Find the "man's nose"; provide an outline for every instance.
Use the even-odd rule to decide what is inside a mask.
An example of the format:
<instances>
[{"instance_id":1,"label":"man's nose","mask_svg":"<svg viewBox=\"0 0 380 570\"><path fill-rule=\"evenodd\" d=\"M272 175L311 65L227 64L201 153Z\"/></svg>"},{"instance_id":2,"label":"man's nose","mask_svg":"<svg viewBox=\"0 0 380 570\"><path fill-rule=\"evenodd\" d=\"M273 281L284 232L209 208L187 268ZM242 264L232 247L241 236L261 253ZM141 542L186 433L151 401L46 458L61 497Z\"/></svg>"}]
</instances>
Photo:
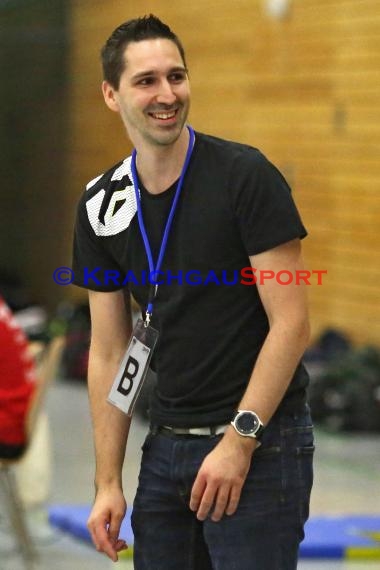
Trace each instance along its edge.
<instances>
[{"instance_id":1,"label":"man's nose","mask_svg":"<svg viewBox=\"0 0 380 570\"><path fill-rule=\"evenodd\" d=\"M172 87L169 81L165 80L164 80L160 82L160 83L157 95L157 102L162 103L169 104L169 105L175 102L176 98L176 96L173 91Z\"/></svg>"}]
</instances>

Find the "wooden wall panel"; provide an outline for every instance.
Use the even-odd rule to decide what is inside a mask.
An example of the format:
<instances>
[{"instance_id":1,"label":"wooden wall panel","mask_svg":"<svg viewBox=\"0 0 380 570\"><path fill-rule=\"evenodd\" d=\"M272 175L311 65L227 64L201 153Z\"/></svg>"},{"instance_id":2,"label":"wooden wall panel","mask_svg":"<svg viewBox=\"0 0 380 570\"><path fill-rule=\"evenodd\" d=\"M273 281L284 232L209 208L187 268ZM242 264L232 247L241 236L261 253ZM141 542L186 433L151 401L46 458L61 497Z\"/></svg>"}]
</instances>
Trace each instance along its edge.
<instances>
[{"instance_id":1,"label":"wooden wall panel","mask_svg":"<svg viewBox=\"0 0 380 570\"><path fill-rule=\"evenodd\" d=\"M67 204L71 213L68 229L72 222L74 206L84 183L127 154L131 148L118 118L104 107L99 87L101 79L98 54L100 46L119 23L129 18L152 12L168 22L182 39L186 48L192 86L191 124L197 129L258 146L283 171L289 180L309 233L303 245L309 269L327 269L321 287L313 283L309 289L314 336L327 326L341 327L357 342L380 342L380 272L378 249L380 234L380 1L369 0L292 0L289 15L280 21L270 17L264 9L265 0L219 0L203 1L131 0L127 3L120 0L83 0L72 3L71 26L72 32L71 85L70 166Z\"/></svg>"}]
</instances>

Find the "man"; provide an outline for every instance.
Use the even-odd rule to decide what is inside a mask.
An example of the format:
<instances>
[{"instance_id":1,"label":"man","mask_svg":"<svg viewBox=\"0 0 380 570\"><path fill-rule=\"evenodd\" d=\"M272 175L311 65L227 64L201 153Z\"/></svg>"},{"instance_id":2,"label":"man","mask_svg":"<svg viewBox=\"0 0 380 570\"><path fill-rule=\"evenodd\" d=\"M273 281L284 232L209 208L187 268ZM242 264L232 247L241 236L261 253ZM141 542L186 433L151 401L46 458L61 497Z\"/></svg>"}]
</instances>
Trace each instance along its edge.
<instances>
[{"instance_id":1,"label":"man","mask_svg":"<svg viewBox=\"0 0 380 570\"><path fill-rule=\"evenodd\" d=\"M89 288L92 330L89 370L89 388L96 447L96 499L88 524L95 546L116 562L118 552L127 546L118 534L126 506L123 495L121 473L129 427L129 418L106 401L131 333L130 311L122 290L126 283L159 337L152 364L158 375L150 409L151 429L144 444L139 484L132 513L135 570L228 569L290 570L296 568L298 547L307 515L312 478L313 436L305 395L308 378L300 360L309 338L309 332L304 283L281 285L277 279L264 278L284 270L294 274L302 268L300 241L306 234L284 179L257 149L197 133L186 126L190 102L189 82L183 47L171 30L154 16L128 21L115 30L102 50L104 78L102 89L106 105L120 115L137 153L90 183L79 205L74 252L76 284Z\"/></svg>"}]
</instances>

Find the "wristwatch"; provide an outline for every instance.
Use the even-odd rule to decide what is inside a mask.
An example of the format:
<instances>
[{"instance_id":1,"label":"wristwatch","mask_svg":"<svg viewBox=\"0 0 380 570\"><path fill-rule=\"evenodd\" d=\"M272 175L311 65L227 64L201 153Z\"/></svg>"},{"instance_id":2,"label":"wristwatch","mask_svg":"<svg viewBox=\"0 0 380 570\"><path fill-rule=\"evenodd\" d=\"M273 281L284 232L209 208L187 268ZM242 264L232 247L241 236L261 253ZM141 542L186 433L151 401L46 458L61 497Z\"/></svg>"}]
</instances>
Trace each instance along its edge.
<instances>
[{"instance_id":1,"label":"wristwatch","mask_svg":"<svg viewBox=\"0 0 380 570\"><path fill-rule=\"evenodd\" d=\"M261 439L264 430L264 426L259 417L255 412L247 410L238 410L235 414L231 423L234 428L238 434L244 437L250 437L259 440Z\"/></svg>"}]
</instances>

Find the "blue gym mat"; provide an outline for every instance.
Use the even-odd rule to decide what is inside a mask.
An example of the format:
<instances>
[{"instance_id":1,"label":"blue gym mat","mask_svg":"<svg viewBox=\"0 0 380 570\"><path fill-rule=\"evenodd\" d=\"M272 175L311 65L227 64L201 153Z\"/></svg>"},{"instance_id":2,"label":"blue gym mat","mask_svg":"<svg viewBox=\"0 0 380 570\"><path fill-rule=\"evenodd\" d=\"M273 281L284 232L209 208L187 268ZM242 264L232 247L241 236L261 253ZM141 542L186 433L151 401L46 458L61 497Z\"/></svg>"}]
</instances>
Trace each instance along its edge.
<instances>
[{"instance_id":1,"label":"blue gym mat","mask_svg":"<svg viewBox=\"0 0 380 570\"><path fill-rule=\"evenodd\" d=\"M305 526L305 540L301 543L300 550L300 556L304 558L355 559L380 559L380 516L359 515L343 516L325 516L311 517Z\"/></svg>"},{"instance_id":2,"label":"blue gym mat","mask_svg":"<svg viewBox=\"0 0 380 570\"><path fill-rule=\"evenodd\" d=\"M326 516L312 517L305 526L306 537L300 547L300 558L319 559L380 559L380 516L357 516ZM91 507L87 505L57 505L49 508L49 520L52 525L81 539L91 542L90 535L86 525L87 520L90 513ZM125 539L129 547L123 554L127 556L133 552L133 535L130 522L131 510L129 508L122 525L120 536Z\"/></svg>"}]
</instances>

